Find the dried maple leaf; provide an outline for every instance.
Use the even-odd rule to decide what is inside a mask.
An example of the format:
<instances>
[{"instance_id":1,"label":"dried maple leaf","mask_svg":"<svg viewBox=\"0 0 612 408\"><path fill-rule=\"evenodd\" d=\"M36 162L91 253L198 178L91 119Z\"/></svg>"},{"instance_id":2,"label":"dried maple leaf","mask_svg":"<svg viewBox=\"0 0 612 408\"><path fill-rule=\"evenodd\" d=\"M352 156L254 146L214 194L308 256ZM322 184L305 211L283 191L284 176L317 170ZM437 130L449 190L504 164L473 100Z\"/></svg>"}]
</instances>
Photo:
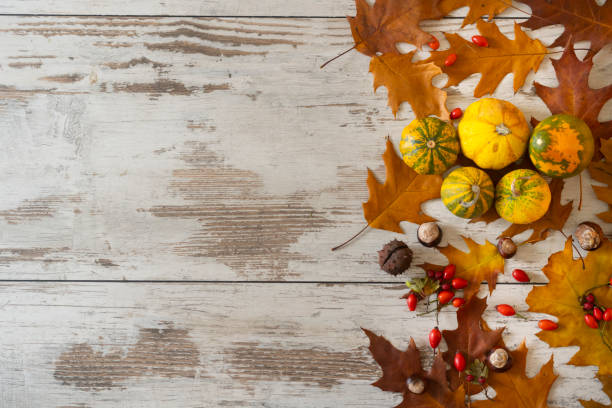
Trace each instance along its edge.
<instances>
[{"instance_id":1,"label":"dried maple leaf","mask_svg":"<svg viewBox=\"0 0 612 408\"><path fill-rule=\"evenodd\" d=\"M432 85L432 78L443 72L435 64L413 63L412 59L415 51L406 54L399 55L387 54L373 57L370 64L370 71L374 76L374 92L381 86L385 86L388 91L388 104L392 109L393 114L396 115L402 102L408 102L417 118L435 115L445 120L449 120L449 113L446 107L447 96L446 92Z\"/></svg>"},{"instance_id":2,"label":"dried maple leaf","mask_svg":"<svg viewBox=\"0 0 612 408\"><path fill-rule=\"evenodd\" d=\"M457 316L458 328L455 330L443 330L442 335L447 345L447 351L443 353L446 361L452 366L452 361L457 351L461 352L468 361L475 359L483 359L488 351L500 343L502 334L504 328L491 331L488 327L482 325L482 315L485 310L487 305L486 298L480 298L474 295L466 304L457 310ZM450 374L451 384L453 388L459 385L459 380L455 371L455 375Z\"/></svg>"},{"instance_id":3,"label":"dried maple leaf","mask_svg":"<svg viewBox=\"0 0 612 408\"><path fill-rule=\"evenodd\" d=\"M478 0L441 0L438 7L442 12L445 15L458 8L469 6L469 11L462 24L462 27L469 24L472 24L487 14L489 22L497 15L507 9L510 6L506 0L490 0L486 1Z\"/></svg>"},{"instance_id":4,"label":"dried maple leaf","mask_svg":"<svg viewBox=\"0 0 612 408\"><path fill-rule=\"evenodd\" d=\"M452 391L449 386L446 377L446 364L439 355L436 359L431 369L427 372L422 369L419 352L412 338L410 340L410 344L407 350L402 352L396 348L385 338L377 335L367 329L363 329L370 341L369 349L374 359L380 366L383 372L382 377L372 384L384 391L403 393L403 402L395 408L464 408L464 397L463 388ZM426 381L425 393L417 394L408 391L407 380L412 377L417 377Z\"/></svg>"},{"instance_id":5,"label":"dried maple leaf","mask_svg":"<svg viewBox=\"0 0 612 408\"><path fill-rule=\"evenodd\" d=\"M497 274L504 274L504 260L499 253L496 246L487 241L482 245L478 244L470 238L462 237L468 247L469 252L464 252L450 245L437 249L447 258L449 263L456 265L456 275L467 280L469 285L464 289L464 296L467 300L479 291L480 284L483 280L487 280L490 292L496 288Z\"/></svg>"},{"instance_id":6,"label":"dried maple leaf","mask_svg":"<svg viewBox=\"0 0 612 408\"><path fill-rule=\"evenodd\" d=\"M606 330L592 329L585 324L584 311L578 299L587 292L591 292L595 295L598 304L607 307L612 307L612 291L607 286L610 275L610 266L612 262L612 243L605 239L600 248L587 254L584 260L584 270L581 260L574 260L572 242L570 237L566 242L564 250L551 255L543 271L550 282L544 286L533 287L526 300L530 311L554 315L558 318L559 328L553 331L541 331L536 335L552 347L580 346L579 349L568 363L575 365L598 365L600 375L612 375L612 349L604 344L604 335L609 339L612 334L612 326L608 325ZM600 285L604 287L595 288Z\"/></svg>"},{"instance_id":7,"label":"dried maple leaf","mask_svg":"<svg viewBox=\"0 0 612 408\"><path fill-rule=\"evenodd\" d=\"M547 87L535 82L534 83L537 95L541 98L548 107L552 114L566 113L583 119L591 129L596 142L596 152L598 148L600 139L608 139L612 133L612 120L600 124L598 116L605 103L612 97L612 85L597 89L592 89L589 85L589 76L593 66L592 56L580 61L575 54L573 42L569 41L561 58L552 61L559 84L556 88ZM595 154L596 160L600 157L598 153Z\"/></svg>"},{"instance_id":8,"label":"dried maple leaf","mask_svg":"<svg viewBox=\"0 0 612 408\"><path fill-rule=\"evenodd\" d=\"M591 178L597 181L608 185L608 187L596 186L592 186L597 198L609 205L609 210L596 215L605 222L612 222L612 140L602 140L600 150L606 161L592 162L589 167L589 171Z\"/></svg>"},{"instance_id":9,"label":"dried maple leaf","mask_svg":"<svg viewBox=\"0 0 612 408\"><path fill-rule=\"evenodd\" d=\"M591 52L596 53L605 45L612 40L612 3L607 2L602 6L597 5L596 0L521 0L521 2L529 5L532 11L532 17L520 25L533 29L537 29L545 26L559 24L563 25L565 29L561 36L556 39L551 46L563 46L571 36L577 41L591 41Z\"/></svg>"},{"instance_id":10,"label":"dried maple leaf","mask_svg":"<svg viewBox=\"0 0 612 408\"><path fill-rule=\"evenodd\" d=\"M603 385L603 390L608 396L612 401L612 375L607 376L598 376L598 380L599 379ZM580 401L584 408L612 408L612 403L604 406L603 404L598 403L594 401L588 401L580 400Z\"/></svg>"},{"instance_id":11,"label":"dried maple leaf","mask_svg":"<svg viewBox=\"0 0 612 408\"><path fill-rule=\"evenodd\" d=\"M493 93L504 77L513 72L515 93L523 85L528 74L532 70L536 73L547 52L546 47L538 40L532 39L515 23L515 39L511 40L503 35L495 23L488 23L478 19L477 26L481 34L487 38L489 47L480 47L456 34L452 33L444 33L450 44L449 50L432 52L431 56L422 63L433 63L441 68L449 77L445 87L457 85L472 74L481 73L482 76L474 92L475 97ZM444 62L450 54L457 54L457 62L447 67Z\"/></svg>"},{"instance_id":12,"label":"dried maple leaf","mask_svg":"<svg viewBox=\"0 0 612 408\"><path fill-rule=\"evenodd\" d=\"M501 373L495 373L489 377L488 382L491 387L497 392L494 400L489 400L477 401L472 404L474 408L494 408L498 407L515 408L548 408L547 400L550 389L552 385L558 376L553 373L553 357L543 366L535 377L531 378L527 377L525 372L526 366L526 359L528 350L524 340L519 347L511 353L513 361L513 365L508 371Z\"/></svg>"},{"instance_id":13,"label":"dried maple leaf","mask_svg":"<svg viewBox=\"0 0 612 408\"><path fill-rule=\"evenodd\" d=\"M408 166L404 162L396 153L392 143L387 139L385 152L382 156L386 167L386 179L384 184L380 184L369 168L367 182L370 194L369 200L363 204L364 216L370 227L401 233L403 232L399 224L402 221L409 221L418 224L435 220L422 212L421 204L426 201L440 197L440 189L442 181L442 177L438 175L419 175Z\"/></svg>"},{"instance_id":14,"label":"dried maple leaf","mask_svg":"<svg viewBox=\"0 0 612 408\"><path fill-rule=\"evenodd\" d=\"M390 53L399 54L395 43L402 42L414 44L419 48L430 41L432 36L420 29L418 25L421 20L442 18L443 14L437 7L437 1L431 0L377 0L371 7L366 0L356 0L356 17L347 17L350 24L352 33L355 43L355 49L369 56L373 56L379 53Z\"/></svg>"}]
</instances>

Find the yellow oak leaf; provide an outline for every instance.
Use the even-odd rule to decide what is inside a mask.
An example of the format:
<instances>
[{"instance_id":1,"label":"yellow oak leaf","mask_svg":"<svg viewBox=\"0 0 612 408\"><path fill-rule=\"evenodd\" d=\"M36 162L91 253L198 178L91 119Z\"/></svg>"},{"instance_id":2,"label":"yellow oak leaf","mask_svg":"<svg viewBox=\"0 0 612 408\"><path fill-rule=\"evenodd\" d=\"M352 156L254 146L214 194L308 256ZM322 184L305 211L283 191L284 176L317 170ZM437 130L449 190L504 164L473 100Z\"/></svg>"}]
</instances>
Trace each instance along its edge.
<instances>
[{"instance_id":1,"label":"yellow oak leaf","mask_svg":"<svg viewBox=\"0 0 612 408\"><path fill-rule=\"evenodd\" d=\"M489 22L497 15L507 9L511 5L505 0L489 0L485 1L479 0L441 0L438 7L442 12L445 15L456 9L467 6L470 6L469 11L462 23L462 27L475 22L487 14Z\"/></svg>"}]
</instances>

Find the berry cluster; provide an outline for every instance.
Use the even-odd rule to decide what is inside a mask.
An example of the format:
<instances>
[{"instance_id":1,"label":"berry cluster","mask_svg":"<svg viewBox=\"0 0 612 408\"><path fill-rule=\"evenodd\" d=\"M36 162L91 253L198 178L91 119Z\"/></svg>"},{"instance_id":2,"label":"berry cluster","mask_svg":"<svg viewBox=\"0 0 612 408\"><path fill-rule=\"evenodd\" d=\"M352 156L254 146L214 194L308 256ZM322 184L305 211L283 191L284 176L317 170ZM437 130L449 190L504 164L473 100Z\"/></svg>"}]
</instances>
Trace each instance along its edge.
<instances>
[{"instance_id":1,"label":"berry cluster","mask_svg":"<svg viewBox=\"0 0 612 408\"><path fill-rule=\"evenodd\" d=\"M605 312L603 306L599 305L593 293L588 293L580 298L580 302L585 313L584 318L586 325L594 329L598 329L601 321L607 322L612 320L612 308L605 308Z\"/></svg>"},{"instance_id":2,"label":"berry cluster","mask_svg":"<svg viewBox=\"0 0 612 408\"><path fill-rule=\"evenodd\" d=\"M420 299L429 299L430 294L436 294L438 306L437 310L452 301L453 306L460 307L465 303L465 299L461 297L455 297L456 291L463 289L468 286L468 281L462 278L455 277L456 269L456 265L450 264L441 271L427 270L427 277L413 280L406 283L411 290L407 298L407 304L410 311L414 311Z\"/></svg>"}]
</instances>

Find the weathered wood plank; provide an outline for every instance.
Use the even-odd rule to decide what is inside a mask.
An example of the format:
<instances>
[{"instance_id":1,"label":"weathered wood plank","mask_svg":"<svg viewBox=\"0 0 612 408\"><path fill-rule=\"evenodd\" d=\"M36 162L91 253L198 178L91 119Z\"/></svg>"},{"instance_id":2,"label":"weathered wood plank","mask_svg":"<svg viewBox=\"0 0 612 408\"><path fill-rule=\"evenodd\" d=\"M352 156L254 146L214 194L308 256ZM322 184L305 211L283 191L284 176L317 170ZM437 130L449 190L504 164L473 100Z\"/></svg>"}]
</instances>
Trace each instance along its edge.
<instances>
[{"instance_id":1,"label":"weathered wood plank","mask_svg":"<svg viewBox=\"0 0 612 408\"><path fill-rule=\"evenodd\" d=\"M25 283L0 285L0 296L3 300L0 322L3 328L0 352L3 363L0 367L2 406L71 406L101 407L178 406L182 407L263 406L284 407L392 406L398 399L369 385L380 374L367 352L368 341L359 328L366 327L386 336L399 347L406 348L409 336L414 336L418 346L427 348L425 335L433 323L432 319L409 313L399 297L406 289L387 285L243 284L136 284L118 283L61 284ZM575 349L554 349L556 373L561 374L550 395L551 407L578 408L576 398L594 398L602 402L606 400L595 380L593 367L579 368L565 365ZM508 326L504 338L510 347L515 347L526 336L530 350L528 372L532 376L551 355L551 350L534 336L539 315L529 316L529 321L501 317L491 307L484 316L492 327ZM506 285L495 292L490 304L511 303L523 310L526 306L521 302L530 288L525 285ZM441 326L452 330L456 325L452 311L441 315Z\"/></svg>"},{"instance_id":2,"label":"weathered wood plank","mask_svg":"<svg viewBox=\"0 0 612 408\"><path fill-rule=\"evenodd\" d=\"M395 121L386 104L386 90L372 93L367 58L353 52L320 71L319 64L352 44L344 19L195 19L29 18L1 17L0 139L3 146L0 169L4 175L0 197L0 221L3 230L0 246L0 279L302 280L395 281L376 269L374 252L397 234L372 230L347 249L334 254L329 250L363 227L360 202L367 201L366 166L384 178L380 157L387 134L397 143L401 130L414 115L405 104ZM505 226L503 220L490 225L469 225L448 213L439 201L426 204L425 210L442 221L448 241L461 246L460 234L492 241ZM562 248L563 238L559 233L546 242L526 247L508 265L534 271L543 265L549 253ZM509 75L494 96L511 100L528 115L543 118L549 112L528 84L514 96ZM583 210L574 212L565 230L571 233L576 224L605 209L605 205L595 199L587 177ZM449 91L449 107L469 105L478 77L473 77ZM440 255L415 243L415 226L407 223L405 240L415 249L416 263L444 260ZM597 56L592 86L603 86L611 75L610 49ZM460 21L446 20L427 24L434 33L459 29ZM548 59L534 78L550 86L556 82ZM578 199L578 180L569 180L563 200ZM537 31L536 35L547 43L553 42L560 28ZM512 33L512 20L498 21L504 33ZM610 118L612 105L605 109L601 119Z\"/></svg>"}]
</instances>

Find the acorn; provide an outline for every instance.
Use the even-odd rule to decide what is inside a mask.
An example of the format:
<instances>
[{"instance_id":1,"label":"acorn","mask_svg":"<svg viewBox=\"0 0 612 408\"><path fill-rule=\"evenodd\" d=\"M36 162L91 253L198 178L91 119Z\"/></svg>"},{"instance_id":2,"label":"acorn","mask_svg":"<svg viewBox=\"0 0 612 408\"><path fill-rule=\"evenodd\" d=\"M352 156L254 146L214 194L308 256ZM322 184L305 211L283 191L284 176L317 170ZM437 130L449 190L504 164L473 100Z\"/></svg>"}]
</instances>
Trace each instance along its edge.
<instances>
[{"instance_id":1,"label":"acorn","mask_svg":"<svg viewBox=\"0 0 612 408\"><path fill-rule=\"evenodd\" d=\"M411 264L413 256L412 252L404 242L397 240L393 240L388 243L380 250L378 251L379 259L379 264L382 270L394 276L401 274L409 268Z\"/></svg>"},{"instance_id":2,"label":"acorn","mask_svg":"<svg viewBox=\"0 0 612 408\"><path fill-rule=\"evenodd\" d=\"M513 240L509 237L502 237L498 240L497 247L498 251L501 256L506 259L510 259L515 255L517 251L517 247Z\"/></svg>"},{"instance_id":3,"label":"acorn","mask_svg":"<svg viewBox=\"0 0 612 408\"><path fill-rule=\"evenodd\" d=\"M575 235L579 244L581 248L587 251L591 251L595 250L600 247L604 237L603 231L601 227L596 223L587 221L580 224L576 227Z\"/></svg>"},{"instance_id":4,"label":"acorn","mask_svg":"<svg viewBox=\"0 0 612 408\"><path fill-rule=\"evenodd\" d=\"M512 359L510 355L506 349L499 347L501 348L495 348L489 351L486 356L486 362L490 369L496 372L502 372L506 371L510 369L512 365Z\"/></svg>"},{"instance_id":5,"label":"acorn","mask_svg":"<svg viewBox=\"0 0 612 408\"><path fill-rule=\"evenodd\" d=\"M406 383L409 391L415 394L421 394L424 392L425 388L425 383L422 378L416 377L411 377L406 380Z\"/></svg>"},{"instance_id":6,"label":"acorn","mask_svg":"<svg viewBox=\"0 0 612 408\"><path fill-rule=\"evenodd\" d=\"M434 222L427 222L420 225L417 230L417 239L423 246L428 247L434 247L438 245L441 241L442 237L442 231L440 227Z\"/></svg>"}]
</instances>

